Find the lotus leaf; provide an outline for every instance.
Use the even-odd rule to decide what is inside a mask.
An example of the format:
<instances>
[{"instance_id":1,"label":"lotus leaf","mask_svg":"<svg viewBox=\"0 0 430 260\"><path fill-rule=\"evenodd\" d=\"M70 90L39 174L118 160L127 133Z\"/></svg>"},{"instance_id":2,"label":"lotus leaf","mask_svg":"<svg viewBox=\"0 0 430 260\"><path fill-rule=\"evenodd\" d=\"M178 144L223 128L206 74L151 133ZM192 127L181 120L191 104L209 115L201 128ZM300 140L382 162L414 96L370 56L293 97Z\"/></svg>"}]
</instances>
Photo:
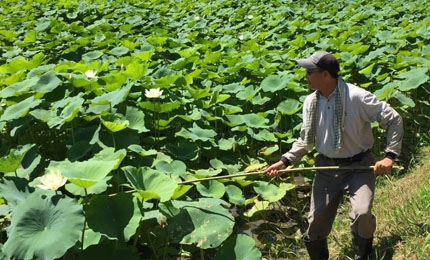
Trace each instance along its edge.
<instances>
[{"instance_id":1,"label":"lotus leaf","mask_svg":"<svg viewBox=\"0 0 430 260\"><path fill-rule=\"evenodd\" d=\"M400 80L399 90L404 91L409 91L417 88L423 84L429 81L428 70L427 68L416 68L402 73L396 76L405 80L401 81Z\"/></svg>"},{"instance_id":2,"label":"lotus leaf","mask_svg":"<svg viewBox=\"0 0 430 260\"><path fill-rule=\"evenodd\" d=\"M178 160L174 160L170 162L162 161L157 162L155 166L157 170L163 172L167 174L173 174L178 176L184 174L186 171L186 164L183 162Z\"/></svg>"},{"instance_id":3,"label":"lotus leaf","mask_svg":"<svg viewBox=\"0 0 430 260\"><path fill-rule=\"evenodd\" d=\"M116 113L114 114L108 114L100 116L101 121L104 126L112 132L117 132L122 130L128 127L129 126L129 122L122 114Z\"/></svg>"},{"instance_id":4,"label":"lotus leaf","mask_svg":"<svg viewBox=\"0 0 430 260\"><path fill-rule=\"evenodd\" d=\"M170 200L177 186L177 183L171 179L165 174L161 172L145 167L139 168L135 168L131 166L127 166L122 168L127 178L130 183L141 195L143 200L145 201L153 199L158 199L163 202Z\"/></svg>"},{"instance_id":5,"label":"lotus leaf","mask_svg":"<svg viewBox=\"0 0 430 260\"><path fill-rule=\"evenodd\" d=\"M178 132L175 135L188 139L190 139L196 141L196 140L207 141L212 140L217 134L214 130L210 129L205 129L201 128L195 123L193 123L193 127L188 129L183 128Z\"/></svg>"},{"instance_id":6,"label":"lotus leaf","mask_svg":"<svg viewBox=\"0 0 430 260\"><path fill-rule=\"evenodd\" d=\"M10 226L8 239L4 245L3 252L11 258L30 260L35 258L45 260L51 260L59 258L64 255L67 250L76 244L80 237L84 224L84 219L81 205L74 200L65 196L55 195L51 192L36 190L16 207L13 212Z\"/></svg>"},{"instance_id":7,"label":"lotus leaf","mask_svg":"<svg viewBox=\"0 0 430 260\"><path fill-rule=\"evenodd\" d=\"M8 155L1 157L0 158L0 172L15 172L21 164L25 156L35 145L33 144L27 144L25 145L19 146L15 149L11 149Z\"/></svg>"},{"instance_id":8,"label":"lotus leaf","mask_svg":"<svg viewBox=\"0 0 430 260\"><path fill-rule=\"evenodd\" d=\"M267 182L261 181L257 181L255 182L254 183L254 189L263 199L268 201L270 202L274 202L278 201L285 196L286 192L286 190L280 188L273 184Z\"/></svg>"},{"instance_id":9,"label":"lotus leaf","mask_svg":"<svg viewBox=\"0 0 430 260\"><path fill-rule=\"evenodd\" d=\"M205 197L220 198L224 195L225 191L225 187L222 183L218 181L213 180L211 181L197 182L196 187L200 194Z\"/></svg>"},{"instance_id":10,"label":"lotus leaf","mask_svg":"<svg viewBox=\"0 0 430 260\"><path fill-rule=\"evenodd\" d=\"M246 200L242 190L238 187L234 185L228 185L225 187L229 200L229 202L233 204L240 205L244 205Z\"/></svg>"},{"instance_id":11,"label":"lotus leaf","mask_svg":"<svg viewBox=\"0 0 430 260\"><path fill-rule=\"evenodd\" d=\"M92 230L100 233L112 239L117 239L121 241L127 241L134 235L142 217L136 198L132 194L120 193L114 196L102 195L92 197L88 205L83 209L85 209L88 225Z\"/></svg>"},{"instance_id":12,"label":"lotus leaf","mask_svg":"<svg viewBox=\"0 0 430 260\"><path fill-rule=\"evenodd\" d=\"M4 112L0 117L0 121L8 121L20 118L26 116L30 110L31 109L39 105L42 101L43 100L37 99L36 100L34 96L31 96L21 101L20 102L13 105L7 107Z\"/></svg>"},{"instance_id":13,"label":"lotus leaf","mask_svg":"<svg viewBox=\"0 0 430 260\"><path fill-rule=\"evenodd\" d=\"M21 204L34 190L34 188L28 186L28 182L25 178L11 177L6 177L3 179L3 183L0 183L0 191L1 195L7 202L7 203L12 209L17 206Z\"/></svg>"},{"instance_id":14,"label":"lotus leaf","mask_svg":"<svg viewBox=\"0 0 430 260\"><path fill-rule=\"evenodd\" d=\"M229 238L219 249L215 257L215 260L223 260L227 259L232 260L258 260L262 259L262 255L258 248L255 245L255 241L253 238L243 234L238 234Z\"/></svg>"},{"instance_id":15,"label":"lotus leaf","mask_svg":"<svg viewBox=\"0 0 430 260\"><path fill-rule=\"evenodd\" d=\"M172 234L172 238L178 241L182 244L193 244L203 249L212 248L216 248L229 237L233 230L234 223L234 219L226 208L221 205L219 200L211 199L200 199L199 202L178 201L174 201L173 204L175 207L180 209L179 213L172 217L167 219L168 228Z\"/></svg>"},{"instance_id":16,"label":"lotus leaf","mask_svg":"<svg viewBox=\"0 0 430 260\"><path fill-rule=\"evenodd\" d=\"M115 160L110 161L100 160L94 160L82 161L71 162L67 160L58 162L52 160L47 168L54 169L59 169L63 176L67 177L70 182L75 184L85 189L90 187L98 182L103 180L114 168L118 162Z\"/></svg>"}]
</instances>

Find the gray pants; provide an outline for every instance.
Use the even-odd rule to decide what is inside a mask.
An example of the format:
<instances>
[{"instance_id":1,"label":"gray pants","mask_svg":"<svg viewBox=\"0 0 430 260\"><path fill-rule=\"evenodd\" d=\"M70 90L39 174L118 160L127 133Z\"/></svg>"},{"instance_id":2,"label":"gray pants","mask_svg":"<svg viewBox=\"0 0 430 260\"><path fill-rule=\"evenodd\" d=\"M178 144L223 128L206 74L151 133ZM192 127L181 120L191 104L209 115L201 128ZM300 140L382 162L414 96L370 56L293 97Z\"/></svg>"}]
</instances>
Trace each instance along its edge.
<instances>
[{"instance_id":1,"label":"gray pants","mask_svg":"<svg viewBox=\"0 0 430 260\"><path fill-rule=\"evenodd\" d=\"M316 172L313 183L310 210L308 218L309 225L307 232L307 236L310 241L326 238L330 233L337 211L340 202L345 193L349 194L349 198L352 209L349 215L351 219L350 227L351 231L363 238L372 238L376 228L376 221L375 217L371 212L373 201L375 182L375 175L372 170L356 170L342 171L336 170L330 171L326 170ZM373 154L367 151L364 155L349 161L338 161L319 155L315 159L315 166L336 166L340 165L357 166L366 166L373 165L375 161Z\"/></svg>"}]
</instances>

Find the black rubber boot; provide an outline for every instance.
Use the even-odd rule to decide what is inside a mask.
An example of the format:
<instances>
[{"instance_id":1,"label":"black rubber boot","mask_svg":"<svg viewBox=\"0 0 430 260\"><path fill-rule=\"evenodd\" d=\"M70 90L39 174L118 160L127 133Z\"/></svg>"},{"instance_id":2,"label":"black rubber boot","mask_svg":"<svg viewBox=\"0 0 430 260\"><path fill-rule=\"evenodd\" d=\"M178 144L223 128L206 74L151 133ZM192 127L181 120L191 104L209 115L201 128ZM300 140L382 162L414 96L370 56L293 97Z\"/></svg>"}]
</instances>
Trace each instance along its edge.
<instances>
[{"instance_id":1,"label":"black rubber boot","mask_svg":"<svg viewBox=\"0 0 430 260\"><path fill-rule=\"evenodd\" d=\"M352 233L352 238L353 246L355 254L355 260L369 260L373 259L373 254L372 250L373 244L373 238L366 239L359 236L353 232Z\"/></svg>"},{"instance_id":2,"label":"black rubber boot","mask_svg":"<svg viewBox=\"0 0 430 260\"><path fill-rule=\"evenodd\" d=\"M328 249L327 240L326 238L318 240L310 241L309 239L305 238L304 237L304 242L309 255L311 260L328 260L329 258L329 253Z\"/></svg>"}]
</instances>

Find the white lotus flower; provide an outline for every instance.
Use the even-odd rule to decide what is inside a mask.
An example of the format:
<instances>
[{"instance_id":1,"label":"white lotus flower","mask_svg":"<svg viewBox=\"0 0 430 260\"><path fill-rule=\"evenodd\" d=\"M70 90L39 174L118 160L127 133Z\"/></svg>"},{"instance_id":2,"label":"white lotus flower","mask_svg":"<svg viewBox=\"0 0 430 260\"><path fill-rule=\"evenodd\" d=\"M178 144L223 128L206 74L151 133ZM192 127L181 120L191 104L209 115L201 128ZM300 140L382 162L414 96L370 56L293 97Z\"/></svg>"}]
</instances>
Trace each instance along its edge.
<instances>
[{"instance_id":1,"label":"white lotus flower","mask_svg":"<svg viewBox=\"0 0 430 260\"><path fill-rule=\"evenodd\" d=\"M249 15L246 17L250 20L251 20L255 17L253 15Z\"/></svg>"},{"instance_id":2,"label":"white lotus flower","mask_svg":"<svg viewBox=\"0 0 430 260\"><path fill-rule=\"evenodd\" d=\"M42 184L37 185L38 188L46 190L51 190L55 191L61 187L67 182L67 178L63 176L59 170L50 170L48 173L42 176L37 178L40 182Z\"/></svg>"},{"instance_id":3,"label":"white lotus flower","mask_svg":"<svg viewBox=\"0 0 430 260\"><path fill-rule=\"evenodd\" d=\"M243 35L239 35L238 38L239 40L243 41L244 40L244 36Z\"/></svg>"},{"instance_id":4,"label":"white lotus flower","mask_svg":"<svg viewBox=\"0 0 430 260\"><path fill-rule=\"evenodd\" d=\"M97 80L99 78L96 76L97 72L98 71L89 70L85 72L85 76L88 78Z\"/></svg>"},{"instance_id":5,"label":"white lotus flower","mask_svg":"<svg viewBox=\"0 0 430 260\"><path fill-rule=\"evenodd\" d=\"M200 19L200 16L196 16L193 18L197 21L201 20Z\"/></svg>"},{"instance_id":6,"label":"white lotus flower","mask_svg":"<svg viewBox=\"0 0 430 260\"><path fill-rule=\"evenodd\" d=\"M145 92L145 96L148 98L157 98L161 96L163 92L164 91L159 89L161 88L153 88L151 89L146 89Z\"/></svg>"}]
</instances>

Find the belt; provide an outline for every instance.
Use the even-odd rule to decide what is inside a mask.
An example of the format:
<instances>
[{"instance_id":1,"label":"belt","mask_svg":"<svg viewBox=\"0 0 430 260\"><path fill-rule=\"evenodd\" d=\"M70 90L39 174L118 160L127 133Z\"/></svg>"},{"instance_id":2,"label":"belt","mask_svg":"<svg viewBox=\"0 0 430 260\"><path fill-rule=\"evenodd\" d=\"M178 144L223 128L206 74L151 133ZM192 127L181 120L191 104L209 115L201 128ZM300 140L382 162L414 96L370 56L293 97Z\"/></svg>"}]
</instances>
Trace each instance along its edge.
<instances>
[{"instance_id":1,"label":"belt","mask_svg":"<svg viewBox=\"0 0 430 260\"><path fill-rule=\"evenodd\" d=\"M331 158L326 156L322 154L320 155L325 158L323 159L329 160L335 163L336 164L343 164L351 162L361 161L365 156L371 152L371 150L370 149L363 152L361 152L351 157L341 158Z\"/></svg>"}]
</instances>

